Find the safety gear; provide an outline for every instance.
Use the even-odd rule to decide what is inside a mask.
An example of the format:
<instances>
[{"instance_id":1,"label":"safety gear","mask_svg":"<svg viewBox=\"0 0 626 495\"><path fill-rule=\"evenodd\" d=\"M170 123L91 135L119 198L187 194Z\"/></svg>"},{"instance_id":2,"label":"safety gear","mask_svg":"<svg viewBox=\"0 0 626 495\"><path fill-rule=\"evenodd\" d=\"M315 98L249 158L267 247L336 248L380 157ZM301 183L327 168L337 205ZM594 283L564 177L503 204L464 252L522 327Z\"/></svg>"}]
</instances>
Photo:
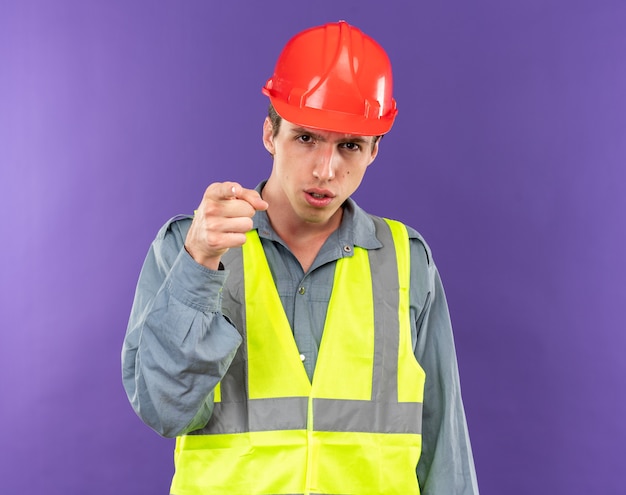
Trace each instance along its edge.
<instances>
[{"instance_id":1,"label":"safety gear","mask_svg":"<svg viewBox=\"0 0 626 495\"><path fill-rule=\"evenodd\" d=\"M262 91L268 96L278 114L288 121L301 126L350 134L375 136L387 133L391 128L397 112L396 103L392 96L392 71L389 59L383 48L374 40L344 21L308 29L294 36L287 44L279 57L273 75L266 83Z\"/></svg>"},{"instance_id":2,"label":"safety gear","mask_svg":"<svg viewBox=\"0 0 626 495\"><path fill-rule=\"evenodd\" d=\"M382 248L368 250L355 246L351 255L337 260L334 282L318 359L312 384L306 374L256 230L249 232L243 248L228 250L222 261L231 272L224 290L244 301L223 308L224 313L241 329L244 341L226 374L214 392L213 413L206 428L177 438L175 457L176 470L171 489L172 494L198 495L208 493L219 495L320 494L374 493L386 495L420 495L415 471L421 452L421 417L425 374L412 353L409 300L410 254L408 234L403 224L373 217Z\"/></svg>"}]
</instances>

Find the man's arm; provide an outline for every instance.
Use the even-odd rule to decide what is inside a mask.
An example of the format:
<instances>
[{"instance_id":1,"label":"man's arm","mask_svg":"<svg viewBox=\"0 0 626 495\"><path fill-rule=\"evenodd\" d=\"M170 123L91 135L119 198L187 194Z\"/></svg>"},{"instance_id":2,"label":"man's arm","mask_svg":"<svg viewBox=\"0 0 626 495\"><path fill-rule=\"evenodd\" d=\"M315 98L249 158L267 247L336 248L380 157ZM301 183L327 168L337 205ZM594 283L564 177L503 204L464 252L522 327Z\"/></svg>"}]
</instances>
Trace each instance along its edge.
<instances>
[{"instance_id":1,"label":"man's arm","mask_svg":"<svg viewBox=\"0 0 626 495\"><path fill-rule=\"evenodd\" d=\"M221 313L221 292L228 273L218 270L221 257L229 248L240 246L245 242L245 232L252 227L252 217L257 210L265 210L268 205L255 190L246 189L234 182L213 183L208 187L193 218L169 223L161 229L146 258L139 280L122 352L123 382L131 404L143 421L163 436L171 437L205 426L211 415L213 407L212 391L225 374L242 340L240 334Z\"/></svg>"},{"instance_id":2,"label":"man's arm","mask_svg":"<svg viewBox=\"0 0 626 495\"><path fill-rule=\"evenodd\" d=\"M150 248L142 269L122 351L123 383L132 406L143 421L161 435L171 437L202 427L208 422L213 409L212 392L227 370L241 341L239 333L221 313L221 290L227 276L226 271L214 271L197 264L183 247L186 231L192 221L188 219L169 223L163 227Z\"/></svg>"},{"instance_id":3,"label":"man's arm","mask_svg":"<svg viewBox=\"0 0 626 495\"><path fill-rule=\"evenodd\" d=\"M411 301L418 301L414 354L417 360L426 372L426 381L424 395L422 433L422 454L416 470L422 495L479 495L473 457L462 399L456 354L447 302L439 274L432 260L431 254L425 243L412 239L412 262L414 266L411 283Z\"/></svg>"}]
</instances>

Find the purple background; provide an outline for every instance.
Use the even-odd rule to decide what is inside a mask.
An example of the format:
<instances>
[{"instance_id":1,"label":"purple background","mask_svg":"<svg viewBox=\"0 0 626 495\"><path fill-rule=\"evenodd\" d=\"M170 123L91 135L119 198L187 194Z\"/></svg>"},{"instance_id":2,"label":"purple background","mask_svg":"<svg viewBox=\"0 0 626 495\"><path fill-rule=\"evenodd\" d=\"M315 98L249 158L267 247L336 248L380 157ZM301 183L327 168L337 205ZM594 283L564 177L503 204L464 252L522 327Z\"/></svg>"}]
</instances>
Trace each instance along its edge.
<instances>
[{"instance_id":1,"label":"purple background","mask_svg":"<svg viewBox=\"0 0 626 495\"><path fill-rule=\"evenodd\" d=\"M215 2L208 0L42 1L6 0L0 3L0 206L3 218L0 264L0 405L2 494L107 494L166 493L172 471L172 440L161 439L135 418L121 386L119 355L136 279L149 243L162 223L175 213L192 212L210 181L235 179L252 188L269 173L270 161L260 141L267 101L260 91L284 43L301 28L344 18L373 36L387 49L394 65L399 116L356 197L368 211L405 220L427 236L444 279L453 318L466 407L482 494L623 494L626 453L625 337L626 85L626 3L620 0L419 1Z\"/></svg>"}]
</instances>

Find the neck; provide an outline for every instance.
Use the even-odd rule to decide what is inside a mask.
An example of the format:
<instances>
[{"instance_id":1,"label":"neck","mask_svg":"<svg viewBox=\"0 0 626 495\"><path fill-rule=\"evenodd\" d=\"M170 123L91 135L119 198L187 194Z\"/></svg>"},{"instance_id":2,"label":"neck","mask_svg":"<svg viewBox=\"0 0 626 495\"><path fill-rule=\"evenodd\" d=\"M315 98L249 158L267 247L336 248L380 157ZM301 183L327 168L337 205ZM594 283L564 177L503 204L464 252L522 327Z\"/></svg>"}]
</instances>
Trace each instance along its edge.
<instances>
[{"instance_id":1,"label":"neck","mask_svg":"<svg viewBox=\"0 0 626 495\"><path fill-rule=\"evenodd\" d=\"M311 222L304 221L296 218L288 218L291 216L286 213L284 208L274 208L270 207L267 211L268 216L273 228L277 233L288 245L293 244L304 244L315 239L320 239L324 241L339 227L343 214L343 209L341 208L336 211L330 219L323 223Z\"/></svg>"},{"instance_id":2,"label":"neck","mask_svg":"<svg viewBox=\"0 0 626 495\"><path fill-rule=\"evenodd\" d=\"M339 208L326 221L320 222L308 221L298 216L285 196L280 194L273 194L272 189L266 186L263 191L263 197L269 204L267 215L274 230L297 258L305 272L309 269L325 241L340 225L343 215L343 208Z\"/></svg>"}]
</instances>

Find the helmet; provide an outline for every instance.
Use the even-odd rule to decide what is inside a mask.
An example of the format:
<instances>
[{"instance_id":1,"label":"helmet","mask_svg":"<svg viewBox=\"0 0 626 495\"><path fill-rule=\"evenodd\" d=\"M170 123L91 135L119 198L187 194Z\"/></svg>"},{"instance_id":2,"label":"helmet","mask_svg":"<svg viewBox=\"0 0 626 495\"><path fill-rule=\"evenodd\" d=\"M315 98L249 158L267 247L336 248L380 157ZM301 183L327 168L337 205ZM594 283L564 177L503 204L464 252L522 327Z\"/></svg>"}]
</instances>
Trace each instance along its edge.
<instances>
[{"instance_id":1,"label":"helmet","mask_svg":"<svg viewBox=\"0 0 626 495\"><path fill-rule=\"evenodd\" d=\"M390 131L397 112L396 103L392 96L392 72L389 58L381 46L373 39L343 20L303 31L292 38L284 48L278 59L273 75L266 83L262 91L267 95L278 114L289 122L306 127L358 135L381 135Z\"/></svg>"}]
</instances>

